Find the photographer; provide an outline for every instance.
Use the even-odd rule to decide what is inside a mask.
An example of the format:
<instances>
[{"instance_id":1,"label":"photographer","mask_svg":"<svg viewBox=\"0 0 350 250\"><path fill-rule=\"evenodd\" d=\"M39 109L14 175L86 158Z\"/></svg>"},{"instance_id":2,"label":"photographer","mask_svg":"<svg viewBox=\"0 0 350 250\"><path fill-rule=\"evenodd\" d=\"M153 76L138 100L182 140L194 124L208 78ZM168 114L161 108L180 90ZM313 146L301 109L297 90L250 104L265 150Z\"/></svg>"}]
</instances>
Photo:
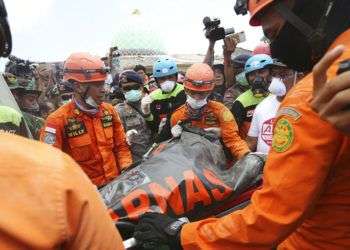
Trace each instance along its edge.
<instances>
[{"instance_id":1,"label":"photographer","mask_svg":"<svg viewBox=\"0 0 350 250\"><path fill-rule=\"evenodd\" d=\"M206 31L205 35L209 42L209 46L205 57L203 62L211 66L214 71L215 77L215 87L212 95L208 98L216 101L223 102L223 100L226 88L232 86L234 82L234 69L231 63L231 56L235 50L238 42L240 41L234 36L228 35L234 33L234 28L226 29L219 27L220 21L219 19L214 19L212 20L206 16L203 21ZM224 61L224 65L220 64L214 64L215 46L216 41L223 39L224 41L223 51Z\"/></svg>"}]
</instances>

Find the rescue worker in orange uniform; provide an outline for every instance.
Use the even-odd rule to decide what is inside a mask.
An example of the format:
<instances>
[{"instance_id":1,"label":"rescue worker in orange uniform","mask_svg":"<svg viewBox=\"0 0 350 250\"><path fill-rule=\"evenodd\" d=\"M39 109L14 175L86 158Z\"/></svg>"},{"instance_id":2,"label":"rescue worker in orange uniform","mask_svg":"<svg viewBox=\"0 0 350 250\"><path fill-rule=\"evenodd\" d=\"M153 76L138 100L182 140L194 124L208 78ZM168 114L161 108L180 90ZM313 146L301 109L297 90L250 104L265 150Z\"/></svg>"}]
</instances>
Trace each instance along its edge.
<instances>
[{"instance_id":1,"label":"rescue worker in orange uniform","mask_svg":"<svg viewBox=\"0 0 350 250\"><path fill-rule=\"evenodd\" d=\"M242 0L235 10L245 14L247 5L251 15L250 24L255 25L262 25L266 36L272 41L271 45L272 55L280 59L290 67L299 71L309 71L328 50L342 44L345 48L331 64L323 78L314 78L311 73L301 80L288 94L282 103L277 115L272 146L264 171L263 187L252 195L250 206L221 218L213 218L186 224L164 215L153 213L146 214L141 218L134 235L141 245L145 242L151 242L155 245L165 243L175 249L273 249L330 249L335 250L350 249L350 167L350 138L331 124L323 120L310 106L313 96L313 87L319 79L340 80L342 75L336 76L341 62L350 58L350 2L345 0L304 0L272 0L250 1Z\"/></svg>"},{"instance_id":2,"label":"rescue worker in orange uniform","mask_svg":"<svg viewBox=\"0 0 350 250\"><path fill-rule=\"evenodd\" d=\"M125 138L124 130L118 115L112 105L102 102L105 93L104 88L106 73L103 62L98 58L86 53L74 53L65 61L64 70L64 81L69 81L74 87L74 97L72 101L61 107L47 118L44 130L41 135L41 141L59 148L71 156L81 167L95 185L99 187L105 185L116 177L132 163L132 157Z\"/></svg>"},{"instance_id":3,"label":"rescue worker in orange uniform","mask_svg":"<svg viewBox=\"0 0 350 250\"><path fill-rule=\"evenodd\" d=\"M207 99L215 87L214 80L214 72L207 64L199 63L191 66L186 73L184 86L187 97L187 102L173 113L171 119L172 133L174 137L178 137L182 131L182 127L178 123L189 122L193 126L201 128L208 132L212 131L219 135L222 139L224 145L235 159L239 159L250 152L247 143L238 135L238 128L232 113L221 103Z\"/></svg>"},{"instance_id":4,"label":"rescue worker in orange uniform","mask_svg":"<svg viewBox=\"0 0 350 250\"><path fill-rule=\"evenodd\" d=\"M71 158L58 150L41 143L18 136L0 132L0 187L1 191L0 216L0 249L40 249L44 250L63 249L102 249L107 250L124 249L121 238L108 214L99 194L83 172ZM0 56L8 56L11 51L11 34L7 20L7 14L3 0L0 0L0 52ZM18 124L22 116L12 112L12 117L17 115L15 124Z\"/></svg>"},{"instance_id":5,"label":"rescue worker in orange uniform","mask_svg":"<svg viewBox=\"0 0 350 250\"><path fill-rule=\"evenodd\" d=\"M0 173L1 177L0 186L2 191L0 209L0 249L69 249L73 250L80 249L123 249L122 239L117 231L97 190L79 167L70 157L56 149L47 145L21 137L0 132L0 148L1 152L0 163Z\"/></svg>"}]
</instances>

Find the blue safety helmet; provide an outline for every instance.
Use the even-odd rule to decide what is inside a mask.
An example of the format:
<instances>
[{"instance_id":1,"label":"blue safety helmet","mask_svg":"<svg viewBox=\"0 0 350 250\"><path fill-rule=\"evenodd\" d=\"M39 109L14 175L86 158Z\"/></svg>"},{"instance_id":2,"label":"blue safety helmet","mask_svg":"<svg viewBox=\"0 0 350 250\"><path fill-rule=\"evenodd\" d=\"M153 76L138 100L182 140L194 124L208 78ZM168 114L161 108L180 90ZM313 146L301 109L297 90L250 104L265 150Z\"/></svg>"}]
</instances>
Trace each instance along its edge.
<instances>
[{"instance_id":1,"label":"blue safety helmet","mask_svg":"<svg viewBox=\"0 0 350 250\"><path fill-rule=\"evenodd\" d=\"M269 55L263 54L258 54L253 56L248 59L245 65L245 73L246 75L254 71L266 68L266 67L273 66L274 64L273 60Z\"/></svg>"},{"instance_id":2,"label":"blue safety helmet","mask_svg":"<svg viewBox=\"0 0 350 250\"><path fill-rule=\"evenodd\" d=\"M154 63L153 70L153 76L156 78L160 78L177 74L178 72L177 64L176 63L175 59L171 58L160 58Z\"/></svg>"}]
</instances>

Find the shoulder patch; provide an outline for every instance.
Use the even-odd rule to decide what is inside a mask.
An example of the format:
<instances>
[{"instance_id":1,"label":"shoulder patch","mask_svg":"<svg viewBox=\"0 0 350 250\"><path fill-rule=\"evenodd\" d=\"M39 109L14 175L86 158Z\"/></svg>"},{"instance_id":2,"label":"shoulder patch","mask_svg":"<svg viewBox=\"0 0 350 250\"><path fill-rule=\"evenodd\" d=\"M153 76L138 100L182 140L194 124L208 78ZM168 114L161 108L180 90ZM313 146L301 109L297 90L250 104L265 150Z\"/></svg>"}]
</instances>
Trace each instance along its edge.
<instances>
[{"instance_id":1,"label":"shoulder patch","mask_svg":"<svg viewBox=\"0 0 350 250\"><path fill-rule=\"evenodd\" d=\"M284 115L287 116L291 117L292 118L296 121L302 116L300 112L295 108L291 107L284 107L280 108L276 116L276 118L277 118Z\"/></svg>"},{"instance_id":2,"label":"shoulder patch","mask_svg":"<svg viewBox=\"0 0 350 250\"><path fill-rule=\"evenodd\" d=\"M229 110L227 110L223 112L222 117L224 122L229 122L234 120L234 118L232 114Z\"/></svg>"},{"instance_id":3,"label":"shoulder patch","mask_svg":"<svg viewBox=\"0 0 350 250\"><path fill-rule=\"evenodd\" d=\"M54 145L56 141L56 135L55 133L47 132L46 131L44 138L44 143L51 145Z\"/></svg>"},{"instance_id":4,"label":"shoulder patch","mask_svg":"<svg viewBox=\"0 0 350 250\"><path fill-rule=\"evenodd\" d=\"M272 144L272 147L276 152L281 153L286 152L290 147L293 143L294 139L294 130L292 125L289 121L288 119L282 118L277 121L277 122L275 126Z\"/></svg>"}]
</instances>

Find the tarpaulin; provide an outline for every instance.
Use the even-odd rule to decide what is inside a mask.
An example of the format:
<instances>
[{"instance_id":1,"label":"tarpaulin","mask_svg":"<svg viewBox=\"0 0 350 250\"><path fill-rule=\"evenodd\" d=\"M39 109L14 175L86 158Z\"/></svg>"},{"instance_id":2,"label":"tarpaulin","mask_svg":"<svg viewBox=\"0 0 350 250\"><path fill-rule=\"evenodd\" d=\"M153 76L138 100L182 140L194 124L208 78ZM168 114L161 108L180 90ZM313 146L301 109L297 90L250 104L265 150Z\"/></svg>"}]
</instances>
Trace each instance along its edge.
<instances>
[{"instance_id":1,"label":"tarpaulin","mask_svg":"<svg viewBox=\"0 0 350 250\"><path fill-rule=\"evenodd\" d=\"M103 199L110 211L112 218L116 221L135 219L146 211L152 211L164 213L174 217L187 217L192 221L215 215L249 199L252 192L244 196L247 191L252 190L259 186L264 163L264 158L257 155L248 155L239 161L229 169L226 169L225 155L220 143L211 142L202 136L184 131L180 138L161 144L152 154L150 158L138 166L126 172L100 190Z\"/></svg>"}]
</instances>

